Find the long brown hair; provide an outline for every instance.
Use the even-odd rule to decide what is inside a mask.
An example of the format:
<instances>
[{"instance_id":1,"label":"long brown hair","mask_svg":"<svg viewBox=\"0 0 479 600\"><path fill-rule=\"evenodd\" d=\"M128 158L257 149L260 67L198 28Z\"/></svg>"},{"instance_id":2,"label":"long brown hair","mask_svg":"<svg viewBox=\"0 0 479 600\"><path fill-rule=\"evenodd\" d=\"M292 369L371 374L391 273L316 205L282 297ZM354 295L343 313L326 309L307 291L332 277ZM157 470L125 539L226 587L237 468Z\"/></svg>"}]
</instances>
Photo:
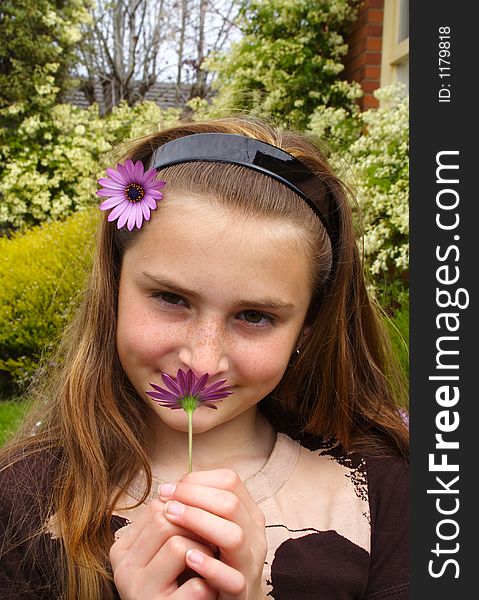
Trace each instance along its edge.
<instances>
[{"instance_id":1,"label":"long brown hair","mask_svg":"<svg viewBox=\"0 0 479 600\"><path fill-rule=\"evenodd\" d=\"M404 390L379 318L367 294L362 263L355 236L348 191L335 175L320 150L305 136L276 130L262 122L241 117L197 123L185 123L132 142L123 157L143 161L147 168L153 150L170 140L184 135L213 132L242 134L273 144L297 157L326 182L341 212L340 243L333 263L331 244L322 223L301 198L275 180L241 166L212 163L189 163L169 167L160 173L168 182L167 191L201 195L243 215L292 221L300 229L311 260L311 276L315 291L306 322L310 330L299 355L287 370L278 388L260 404L277 427L293 435L334 436L346 449L387 456L407 454L407 430L398 413L398 397ZM112 541L108 522L117 499L141 468L152 485L147 453L151 434L147 427L149 406L134 390L123 371L117 355L115 340L118 289L123 252L142 232L119 230L102 216L98 231L97 250L84 302L60 345L57 371L38 388L42 424L34 436L25 436L31 429L31 422L4 452L17 457L47 450L55 456L51 503L61 535L65 568L64 594L66 598L111 598L108 552Z\"/></svg>"}]
</instances>

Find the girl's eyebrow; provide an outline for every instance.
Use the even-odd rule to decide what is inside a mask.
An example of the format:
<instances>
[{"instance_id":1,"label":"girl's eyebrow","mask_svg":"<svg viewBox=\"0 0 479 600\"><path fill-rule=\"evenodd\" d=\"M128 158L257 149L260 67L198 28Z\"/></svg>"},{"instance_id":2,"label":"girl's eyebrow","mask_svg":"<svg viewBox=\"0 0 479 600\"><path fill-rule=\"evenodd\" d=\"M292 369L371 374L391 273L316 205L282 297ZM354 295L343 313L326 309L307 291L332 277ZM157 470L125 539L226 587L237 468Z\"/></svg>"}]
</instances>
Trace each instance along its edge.
<instances>
[{"instance_id":1,"label":"girl's eyebrow","mask_svg":"<svg viewBox=\"0 0 479 600\"><path fill-rule=\"evenodd\" d=\"M295 308L294 304L286 302L276 298L266 298L259 300L250 299L246 300L240 300L235 303L236 306L246 308L278 310L290 312ZM145 271L141 273L142 275L157 285L165 288L179 295L191 297L198 300L200 297L198 293L183 287L179 285L175 282L168 278L160 275L153 275Z\"/></svg>"},{"instance_id":2,"label":"girl's eyebrow","mask_svg":"<svg viewBox=\"0 0 479 600\"><path fill-rule=\"evenodd\" d=\"M188 296L199 300L199 295L195 292L186 288L182 287L173 281L167 278L160 275L153 275L145 271L141 274L158 286L167 288L171 291L178 294Z\"/></svg>"}]
</instances>

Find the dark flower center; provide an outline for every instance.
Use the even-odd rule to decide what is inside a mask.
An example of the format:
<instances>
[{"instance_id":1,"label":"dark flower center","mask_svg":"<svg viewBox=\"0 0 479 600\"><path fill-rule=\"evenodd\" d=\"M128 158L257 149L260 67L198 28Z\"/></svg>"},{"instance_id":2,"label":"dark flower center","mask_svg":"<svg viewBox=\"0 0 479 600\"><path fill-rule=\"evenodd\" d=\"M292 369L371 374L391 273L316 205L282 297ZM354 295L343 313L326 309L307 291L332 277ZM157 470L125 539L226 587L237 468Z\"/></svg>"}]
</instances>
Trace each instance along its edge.
<instances>
[{"instance_id":1,"label":"dark flower center","mask_svg":"<svg viewBox=\"0 0 479 600\"><path fill-rule=\"evenodd\" d=\"M128 201L135 203L140 202L143 198L145 194L143 187L136 183L130 183L125 189L125 195Z\"/></svg>"}]
</instances>

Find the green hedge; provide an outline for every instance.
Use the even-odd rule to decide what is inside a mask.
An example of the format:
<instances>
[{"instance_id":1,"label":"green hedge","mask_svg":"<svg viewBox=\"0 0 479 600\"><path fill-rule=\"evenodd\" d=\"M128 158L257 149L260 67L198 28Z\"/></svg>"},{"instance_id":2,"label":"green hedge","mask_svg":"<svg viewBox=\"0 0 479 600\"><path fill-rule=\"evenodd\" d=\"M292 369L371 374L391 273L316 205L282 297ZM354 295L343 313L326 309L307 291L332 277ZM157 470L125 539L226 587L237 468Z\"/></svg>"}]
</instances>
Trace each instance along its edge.
<instances>
[{"instance_id":1,"label":"green hedge","mask_svg":"<svg viewBox=\"0 0 479 600\"><path fill-rule=\"evenodd\" d=\"M45 224L41 227L35 227L23 234L0 238L0 279L2 283L0 292L0 381L9 386L13 384L20 388L28 384L37 367L38 360L44 352L48 353L54 347L59 331L63 328L76 304L91 262L95 230L98 218L97 211L81 211L64 221Z\"/></svg>"}]
</instances>

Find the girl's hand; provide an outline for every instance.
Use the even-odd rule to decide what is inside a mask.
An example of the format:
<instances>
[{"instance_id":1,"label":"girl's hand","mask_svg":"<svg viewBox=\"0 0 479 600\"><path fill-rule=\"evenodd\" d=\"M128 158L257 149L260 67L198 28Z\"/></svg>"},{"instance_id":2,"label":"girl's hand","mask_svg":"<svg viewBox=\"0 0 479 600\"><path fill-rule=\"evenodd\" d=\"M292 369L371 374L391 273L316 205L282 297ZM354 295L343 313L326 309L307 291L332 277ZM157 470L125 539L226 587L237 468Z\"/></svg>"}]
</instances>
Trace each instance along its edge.
<instances>
[{"instance_id":1,"label":"girl's hand","mask_svg":"<svg viewBox=\"0 0 479 600\"><path fill-rule=\"evenodd\" d=\"M186 555L186 564L204 577L211 587L218 589L218 600L262 600L264 596L261 585L263 568L267 550L264 516L235 472L227 469L193 472L186 475L176 484L163 484L159 490L160 498L165 501L165 516L173 523L190 531L218 547L220 555L216 558L193 547Z\"/></svg>"},{"instance_id":2,"label":"girl's hand","mask_svg":"<svg viewBox=\"0 0 479 600\"><path fill-rule=\"evenodd\" d=\"M185 559L188 550L194 550L209 558L213 556L211 549L200 540L199 536L174 525L164 517L164 503L155 498L139 515L133 523L122 529L121 534L110 549L110 560L113 571L115 584L122 600L162 600L167 598L173 600L216 600L218 592L200 577L192 577L182 584L178 583L177 579L188 566Z\"/></svg>"}]
</instances>

